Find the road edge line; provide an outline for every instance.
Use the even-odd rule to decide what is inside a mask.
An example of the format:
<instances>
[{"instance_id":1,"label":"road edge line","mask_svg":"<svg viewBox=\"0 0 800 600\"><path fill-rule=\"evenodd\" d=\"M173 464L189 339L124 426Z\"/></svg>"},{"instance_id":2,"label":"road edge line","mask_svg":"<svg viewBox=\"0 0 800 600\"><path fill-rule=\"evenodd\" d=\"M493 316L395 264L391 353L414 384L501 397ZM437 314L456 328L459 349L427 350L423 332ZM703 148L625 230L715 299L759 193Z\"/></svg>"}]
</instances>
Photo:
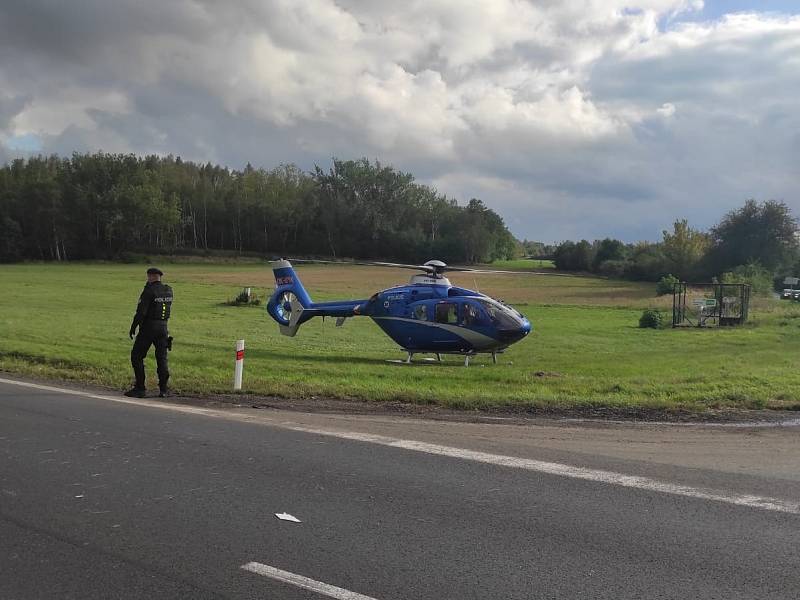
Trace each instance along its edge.
<instances>
[{"instance_id":1,"label":"road edge line","mask_svg":"<svg viewBox=\"0 0 800 600\"><path fill-rule=\"evenodd\" d=\"M250 562L241 566L240 569L247 571L300 588L311 591L339 600L377 600L377 599L328 584L257 562Z\"/></svg>"},{"instance_id":2,"label":"road edge line","mask_svg":"<svg viewBox=\"0 0 800 600\"><path fill-rule=\"evenodd\" d=\"M141 406L243 422L265 424L302 433L326 436L441 456L581 480L697 499L719 502L739 506L789 514L800 515L800 503L776 498L746 494L728 494L720 490L699 488L633 475L511 456L494 454L471 450L385 436L303 426L291 421L260 421L246 415L228 413L218 410L137 399L115 397L21 381L0 378L0 384L8 384L125 404Z\"/></svg>"}]
</instances>

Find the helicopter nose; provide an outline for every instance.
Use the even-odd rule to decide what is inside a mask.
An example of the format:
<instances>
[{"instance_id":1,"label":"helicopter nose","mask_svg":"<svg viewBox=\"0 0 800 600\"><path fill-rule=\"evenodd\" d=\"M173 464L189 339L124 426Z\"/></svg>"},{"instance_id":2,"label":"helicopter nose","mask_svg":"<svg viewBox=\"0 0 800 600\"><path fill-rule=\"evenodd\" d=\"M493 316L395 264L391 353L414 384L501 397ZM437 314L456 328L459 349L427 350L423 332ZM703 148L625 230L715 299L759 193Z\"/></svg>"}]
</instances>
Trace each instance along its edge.
<instances>
[{"instance_id":1,"label":"helicopter nose","mask_svg":"<svg viewBox=\"0 0 800 600\"><path fill-rule=\"evenodd\" d=\"M515 343L528 335L532 329L531 323L527 319L523 318L522 321L518 327L513 329L499 330L498 332L500 340L507 344Z\"/></svg>"},{"instance_id":2,"label":"helicopter nose","mask_svg":"<svg viewBox=\"0 0 800 600\"><path fill-rule=\"evenodd\" d=\"M521 327L520 328L520 333L524 336L528 335L531 332L532 328L531 322L526 319L523 319L523 323Z\"/></svg>"}]
</instances>

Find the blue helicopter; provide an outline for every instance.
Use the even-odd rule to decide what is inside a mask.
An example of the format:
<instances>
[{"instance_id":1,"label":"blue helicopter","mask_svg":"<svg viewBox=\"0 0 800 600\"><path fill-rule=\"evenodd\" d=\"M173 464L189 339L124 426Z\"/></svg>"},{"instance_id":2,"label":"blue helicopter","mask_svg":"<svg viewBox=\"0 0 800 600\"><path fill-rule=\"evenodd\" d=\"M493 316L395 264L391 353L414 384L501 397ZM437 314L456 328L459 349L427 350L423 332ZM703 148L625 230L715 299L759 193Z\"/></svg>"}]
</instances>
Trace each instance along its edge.
<instances>
[{"instance_id":1,"label":"blue helicopter","mask_svg":"<svg viewBox=\"0 0 800 600\"><path fill-rule=\"evenodd\" d=\"M449 271L488 273L510 273L506 271L490 271L448 266L442 261L432 260L420 265L374 262L360 264L418 270L407 285L394 287L375 293L370 299L313 303L289 260L283 259L271 263L277 286L267 305L267 312L278 324L282 334L294 337L302 324L315 317L335 317L337 326L341 326L348 317L368 316L408 354L406 362L410 364L415 353L433 353L440 362L442 353L464 355L465 366L469 365L470 358L479 353L490 353L495 364L498 354L527 336L532 329L530 321L513 308L479 292L454 286L443 274Z\"/></svg>"}]
</instances>

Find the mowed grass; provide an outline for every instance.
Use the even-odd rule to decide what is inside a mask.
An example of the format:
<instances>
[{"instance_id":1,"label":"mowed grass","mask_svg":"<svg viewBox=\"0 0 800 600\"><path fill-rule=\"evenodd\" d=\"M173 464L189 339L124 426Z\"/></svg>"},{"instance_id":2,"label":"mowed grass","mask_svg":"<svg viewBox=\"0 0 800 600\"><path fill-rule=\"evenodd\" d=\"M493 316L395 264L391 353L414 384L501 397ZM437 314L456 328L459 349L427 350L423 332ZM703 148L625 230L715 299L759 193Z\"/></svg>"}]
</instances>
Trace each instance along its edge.
<instances>
[{"instance_id":1,"label":"mowed grass","mask_svg":"<svg viewBox=\"0 0 800 600\"><path fill-rule=\"evenodd\" d=\"M265 264L160 264L175 291L176 302L170 326L176 348L170 355L173 388L182 394L230 392L236 339L246 339L244 393L290 397L358 399L368 401L401 401L464 408L554 408L609 407L701 410L707 408L800 408L800 374L796 366L800 349L800 306L760 298L753 307L750 325L720 330L643 330L636 327L643 307L670 308L671 298L654 298L654 286L586 277L454 274L451 281L511 302L532 320L534 332L500 357L498 366L482 355L467 369L459 357L446 357L443 365L424 362L408 366L387 361L406 357L368 318L350 319L338 329L332 320L315 319L304 325L295 339L283 337L262 307L234 307L223 304L245 286L253 286L262 297L273 289L272 270ZM129 325L143 283L145 265L88 264L52 265L0 265L4 289L0 299L0 370L38 377L68 379L122 389L131 384ZM409 271L369 267L312 265L297 269L314 300L366 298L377 290L408 281ZM155 387L152 352L147 362L150 389Z\"/></svg>"}]
</instances>

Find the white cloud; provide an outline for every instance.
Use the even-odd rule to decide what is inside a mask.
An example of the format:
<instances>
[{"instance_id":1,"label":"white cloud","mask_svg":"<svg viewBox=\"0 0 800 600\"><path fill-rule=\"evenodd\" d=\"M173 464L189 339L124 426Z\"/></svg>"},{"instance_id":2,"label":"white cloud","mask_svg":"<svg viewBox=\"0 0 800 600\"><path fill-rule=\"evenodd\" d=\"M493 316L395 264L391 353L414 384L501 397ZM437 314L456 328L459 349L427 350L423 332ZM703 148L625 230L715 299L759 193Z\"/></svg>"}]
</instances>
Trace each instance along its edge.
<instances>
[{"instance_id":1,"label":"white cloud","mask_svg":"<svg viewBox=\"0 0 800 600\"><path fill-rule=\"evenodd\" d=\"M659 108L656 111L658 114L665 118L673 117L677 111L676 106L672 103L666 102Z\"/></svg>"},{"instance_id":2,"label":"white cloud","mask_svg":"<svg viewBox=\"0 0 800 600\"><path fill-rule=\"evenodd\" d=\"M0 90L0 140L30 134L40 136L47 151L109 149L180 154L188 158L238 164L294 160L307 167L330 156L378 158L441 186L440 191L463 198L478 196L500 209L519 236L566 238L555 231L574 231L576 236L655 236L673 217L690 216L703 227L748 196L774 196L796 204L799 121L794 106L800 90L800 17L741 13L712 22L680 23L680 15L702 9L702 2L687 0L500 0L380 2L361 0L244 0L236 4L183 0L172 3L82 0L59 9L33 1L10 5L0 17Z\"/></svg>"},{"instance_id":3,"label":"white cloud","mask_svg":"<svg viewBox=\"0 0 800 600\"><path fill-rule=\"evenodd\" d=\"M54 105L51 99L43 97L36 97L21 110L11 121L11 130L15 135L36 134L59 134L70 126L91 129L97 126L91 115L92 111L99 111L123 114L130 112L128 98L122 93L113 89L70 86L58 89L58 104Z\"/></svg>"}]
</instances>

